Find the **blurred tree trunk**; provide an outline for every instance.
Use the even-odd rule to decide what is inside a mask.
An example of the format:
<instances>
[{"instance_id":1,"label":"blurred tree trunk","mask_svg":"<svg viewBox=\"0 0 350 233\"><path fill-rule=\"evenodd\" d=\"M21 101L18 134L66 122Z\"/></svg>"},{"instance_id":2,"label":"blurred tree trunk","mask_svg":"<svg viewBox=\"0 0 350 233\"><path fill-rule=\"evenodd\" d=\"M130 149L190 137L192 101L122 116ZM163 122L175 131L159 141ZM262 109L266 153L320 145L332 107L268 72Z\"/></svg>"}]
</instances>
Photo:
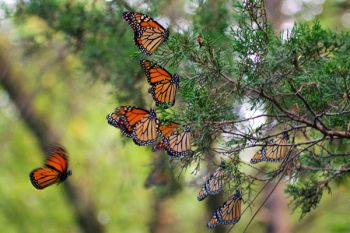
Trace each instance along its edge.
<instances>
[{"instance_id":1,"label":"blurred tree trunk","mask_svg":"<svg viewBox=\"0 0 350 233\"><path fill-rule=\"evenodd\" d=\"M265 0L266 14L268 22L270 23L275 31L279 33L281 31L283 23L285 23L290 17L286 15L282 14L281 9L283 2L284 1L278 0Z\"/></svg>"},{"instance_id":2,"label":"blurred tree trunk","mask_svg":"<svg viewBox=\"0 0 350 233\"><path fill-rule=\"evenodd\" d=\"M55 128L55 124L48 121L45 115L35 110L30 99L31 97L30 93L25 89L24 83L27 79L23 75L19 75L7 59L8 55L11 54L11 47L0 43L0 83L8 93L17 109L20 114L21 118L36 137L44 156L45 147L53 143L58 143L60 138L58 134L59 130ZM101 224L97 221L95 205L91 200L87 201L79 194L84 193L84 187L78 187L78 184L73 184L69 179L63 184L67 199L75 212L76 219L82 231L88 233L100 233L105 231Z\"/></svg>"},{"instance_id":3,"label":"blurred tree trunk","mask_svg":"<svg viewBox=\"0 0 350 233\"><path fill-rule=\"evenodd\" d=\"M158 194L154 201L154 215L152 220L150 224L150 232L153 233L168 233L177 232L176 223L177 225L176 218L176 214L171 211L169 207L170 202L172 201L172 196L174 195L164 195L160 198Z\"/></svg>"},{"instance_id":4,"label":"blurred tree trunk","mask_svg":"<svg viewBox=\"0 0 350 233\"><path fill-rule=\"evenodd\" d=\"M289 211L288 206L288 202L285 195L283 191L285 186L282 180L277 186L275 190L265 204L266 212L265 216L267 221L267 228L266 233L291 233L292 231L291 227ZM268 195L276 184L277 183L270 183L265 190L266 195Z\"/></svg>"},{"instance_id":5,"label":"blurred tree trunk","mask_svg":"<svg viewBox=\"0 0 350 233\"><path fill-rule=\"evenodd\" d=\"M175 176L172 169L170 168L169 163L167 156L163 153L155 153L158 155L158 159L155 155L154 160L155 166L149 175L145 182L145 188L154 187L157 189L160 189L155 192L155 197L153 201L153 216L150 222L149 228L151 233L166 233L177 232L176 228L177 224L177 220L176 219L177 213L173 212L169 206L173 200L173 199L181 189L181 185Z\"/></svg>"}]
</instances>

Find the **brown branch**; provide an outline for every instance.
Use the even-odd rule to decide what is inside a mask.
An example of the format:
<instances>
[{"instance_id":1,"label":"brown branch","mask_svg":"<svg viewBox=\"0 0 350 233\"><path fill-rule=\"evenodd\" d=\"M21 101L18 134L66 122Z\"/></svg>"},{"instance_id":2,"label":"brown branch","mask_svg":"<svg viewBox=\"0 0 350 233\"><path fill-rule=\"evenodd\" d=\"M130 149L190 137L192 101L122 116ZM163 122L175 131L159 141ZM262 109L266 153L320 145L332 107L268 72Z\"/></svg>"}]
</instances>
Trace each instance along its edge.
<instances>
[{"instance_id":1,"label":"brown branch","mask_svg":"<svg viewBox=\"0 0 350 233\"><path fill-rule=\"evenodd\" d=\"M350 168L345 168L345 166L342 166L340 169L335 171L335 172L325 179L317 182L318 187L327 186L330 181L339 176L343 174L343 173L350 172Z\"/></svg>"},{"instance_id":2,"label":"brown branch","mask_svg":"<svg viewBox=\"0 0 350 233\"><path fill-rule=\"evenodd\" d=\"M314 117L314 123L317 124L317 122L322 125L323 128L327 128L324 123L320 120L320 116L324 115L322 114L319 115L315 113L315 112L312 108L308 102L300 93L302 89L302 87L301 86L299 90L296 90L296 89L291 81L289 80L288 82L290 86L295 93L296 96L303 102L305 106L308 110Z\"/></svg>"},{"instance_id":3,"label":"brown branch","mask_svg":"<svg viewBox=\"0 0 350 233\"><path fill-rule=\"evenodd\" d=\"M346 110L348 111L336 112L326 112L325 111L324 116L337 116L350 114L350 110Z\"/></svg>"},{"instance_id":4,"label":"brown branch","mask_svg":"<svg viewBox=\"0 0 350 233\"><path fill-rule=\"evenodd\" d=\"M298 115L282 107L280 103L273 97L269 96L263 89L258 89L247 86L243 86L242 88L246 88L248 91L256 94L262 97L267 100L274 105L277 109L283 113L289 118L294 121L301 123L303 123L310 127L315 129L328 136L331 137L350 138L350 131L345 131L328 129L321 121L320 123L318 118L322 115L316 115L315 113L315 120L317 121L311 121L305 117L301 116ZM226 75L220 72L218 74L236 88L239 84L234 80L230 78Z\"/></svg>"},{"instance_id":5,"label":"brown branch","mask_svg":"<svg viewBox=\"0 0 350 233\"><path fill-rule=\"evenodd\" d=\"M259 115L243 119L239 120L231 120L216 122L217 121L213 121L203 122L206 123L218 125L222 125L233 124L241 123L243 122L252 120L263 117L280 118L284 118L288 117L287 115L283 114L262 114L260 115Z\"/></svg>"},{"instance_id":6,"label":"brown branch","mask_svg":"<svg viewBox=\"0 0 350 233\"><path fill-rule=\"evenodd\" d=\"M10 53L10 49L6 48L4 45L0 44L0 83L8 93L21 116L21 118L32 132L37 139L44 156L45 149L49 144L58 143L60 138L58 134L58 129L54 128L54 124L48 121L47 117L36 110L31 102L26 101L30 95L23 83L28 80L22 74L20 75L16 73L7 58ZM100 233L104 232L103 226L97 221L95 204L91 201L83 200L81 197L83 187L73 184L71 180L68 180L63 184L67 199L75 212L77 220L82 232L91 233Z\"/></svg>"},{"instance_id":7,"label":"brown branch","mask_svg":"<svg viewBox=\"0 0 350 233\"><path fill-rule=\"evenodd\" d=\"M325 135L331 137L350 138L350 131L332 130L327 128L316 122L313 122L304 117L300 116L297 115L283 108L275 98L271 97L268 95L262 90L259 94L264 98L268 100L273 104L282 112L286 114L290 117L291 120L306 124L306 125L319 131Z\"/></svg>"},{"instance_id":8,"label":"brown branch","mask_svg":"<svg viewBox=\"0 0 350 233\"><path fill-rule=\"evenodd\" d=\"M295 130L307 128L308 126L303 125L299 125L297 126L293 126L289 129L285 129L276 133L263 137L260 138L252 136L253 135L243 132L239 131L239 133L228 131L224 129L221 128L221 130L224 134L225 133L233 135L236 135L244 139L250 140L261 141L267 140L271 138L273 138L277 136L283 134L281 133L288 132L295 131Z\"/></svg>"}]
</instances>

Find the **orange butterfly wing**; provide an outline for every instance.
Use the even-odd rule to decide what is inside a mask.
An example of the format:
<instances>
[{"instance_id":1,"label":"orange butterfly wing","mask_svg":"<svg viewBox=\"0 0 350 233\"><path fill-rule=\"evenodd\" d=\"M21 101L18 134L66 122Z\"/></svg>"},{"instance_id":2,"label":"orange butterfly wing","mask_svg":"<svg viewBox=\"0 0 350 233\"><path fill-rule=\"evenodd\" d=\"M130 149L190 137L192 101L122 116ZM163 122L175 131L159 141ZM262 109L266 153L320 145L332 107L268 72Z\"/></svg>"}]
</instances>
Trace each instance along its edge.
<instances>
[{"instance_id":1,"label":"orange butterfly wing","mask_svg":"<svg viewBox=\"0 0 350 233\"><path fill-rule=\"evenodd\" d=\"M46 166L55 170L61 173L67 172L68 164L67 153L64 148L60 147L55 147L51 149L50 154L48 158L45 163Z\"/></svg>"},{"instance_id":2,"label":"orange butterfly wing","mask_svg":"<svg viewBox=\"0 0 350 233\"><path fill-rule=\"evenodd\" d=\"M42 189L47 187L58 182L59 180L60 173L57 171L53 169L49 168L40 168L33 170L30 174L30 179L32 183L33 186L38 189Z\"/></svg>"},{"instance_id":3,"label":"orange butterfly wing","mask_svg":"<svg viewBox=\"0 0 350 233\"><path fill-rule=\"evenodd\" d=\"M167 151L169 155L181 158L190 155L192 152L191 148L192 136L189 127L185 127L184 131L179 133L177 132L172 133L166 140L167 145L166 150Z\"/></svg>"},{"instance_id":4,"label":"orange butterfly wing","mask_svg":"<svg viewBox=\"0 0 350 233\"><path fill-rule=\"evenodd\" d=\"M136 45L141 51L147 55L151 55L169 36L169 31L164 28L158 23L150 17L146 15L140 13L132 12L124 12L123 17L131 27L134 32L134 41Z\"/></svg>"},{"instance_id":5,"label":"orange butterfly wing","mask_svg":"<svg viewBox=\"0 0 350 233\"><path fill-rule=\"evenodd\" d=\"M175 100L177 89L179 85L179 78L175 73L173 76L166 70L162 67L156 64L152 66L150 61L146 60L141 60L141 64L147 77L147 80L151 86L149 90L157 106L162 105L160 104L165 104L169 106L173 106L175 104Z\"/></svg>"},{"instance_id":6,"label":"orange butterfly wing","mask_svg":"<svg viewBox=\"0 0 350 233\"><path fill-rule=\"evenodd\" d=\"M159 127L161 132L162 133L164 137L168 137L169 136L174 132L176 131L176 130L179 126L179 124L173 122L166 125L163 125Z\"/></svg>"},{"instance_id":7,"label":"orange butterfly wing","mask_svg":"<svg viewBox=\"0 0 350 233\"><path fill-rule=\"evenodd\" d=\"M238 192L235 194L229 199L216 211L216 215L220 224L224 224L225 225L230 224L234 224L238 222L241 216L241 199L242 201L241 194Z\"/></svg>"},{"instance_id":8,"label":"orange butterfly wing","mask_svg":"<svg viewBox=\"0 0 350 233\"><path fill-rule=\"evenodd\" d=\"M138 121L136 125L133 130L132 137L137 145L143 145L141 146L152 144L154 143L157 137L159 125L159 121L156 117L156 112L152 109L151 109L148 115L146 115Z\"/></svg>"}]
</instances>

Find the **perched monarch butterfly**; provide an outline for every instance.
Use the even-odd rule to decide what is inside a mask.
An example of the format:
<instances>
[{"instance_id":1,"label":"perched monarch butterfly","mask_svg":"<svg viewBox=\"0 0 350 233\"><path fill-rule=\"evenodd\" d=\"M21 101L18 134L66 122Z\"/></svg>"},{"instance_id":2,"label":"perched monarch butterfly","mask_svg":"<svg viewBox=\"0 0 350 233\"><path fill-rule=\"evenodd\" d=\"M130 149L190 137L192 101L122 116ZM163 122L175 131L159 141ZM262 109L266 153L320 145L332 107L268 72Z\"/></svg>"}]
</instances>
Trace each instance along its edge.
<instances>
[{"instance_id":1,"label":"perched monarch butterfly","mask_svg":"<svg viewBox=\"0 0 350 233\"><path fill-rule=\"evenodd\" d=\"M45 167L35 169L30 173L29 177L32 184L35 188L39 189L43 189L53 184L63 182L66 178L72 174L71 171L68 171L68 165L67 152L63 147L59 146L54 146L50 151L49 156L45 163Z\"/></svg>"},{"instance_id":2,"label":"perched monarch butterfly","mask_svg":"<svg viewBox=\"0 0 350 233\"><path fill-rule=\"evenodd\" d=\"M163 27L158 23L150 17L141 13L131 12L124 12L123 17L131 27L134 32L134 41L136 45L141 51L147 55L151 55L164 41L166 41L169 35L169 31Z\"/></svg>"},{"instance_id":3,"label":"perched monarch butterfly","mask_svg":"<svg viewBox=\"0 0 350 233\"><path fill-rule=\"evenodd\" d=\"M283 133L274 139L270 140L267 144L267 145L262 147L253 157L250 162L253 164L263 161L272 162L278 162L283 161L287 153L286 149L290 146L279 146L282 145L287 144L289 137L288 132L283 132Z\"/></svg>"},{"instance_id":4,"label":"perched monarch butterfly","mask_svg":"<svg viewBox=\"0 0 350 233\"><path fill-rule=\"evenodd\" d=\"M207 224L208 228L213 228L220 224L224 225L233 224L237 223L239 220L241 216L241 202L242 198L240 193L238 190L234 195L225 202L223 204L220 208L213 212L213 214Z\"/></svg>"},{"instance_id":5,"label":"perched monarch butterfly","mask_svg":"<svg viewBox=\"0 0 350 233\"><path fill-rule=\"evenodd\" d=\"M133 138L134 142L138 145L147 145L152 144L156 141L158 131L159 121L156 117L156 112L152 109L149 111L140 108L128 106L122 106L116 108L115 112L111 113L106 117L109 124L121 129L124 135L128 136Z\"/></svg>"},{"instance_id":6,"label":"perched monarch butterfly","mask_svg":"<svg viewBox=\"0 0 350 233\"><path fill-rule=\"evenodd\" d=\"M161 142L155 146L155 150L164 149L167 151L170 156L174 156L179 158L184 157L191 154L192 153L191 148L191 144L192 138L190 130L190 129L187 125L181 132L179 129L179 125L175 123L170 123L170 124L163 126L160 127L160 130L163 136L163 138Z\"/></svg>"},{"instance_id":7,"label":"perched monarch butterfly","mask_svg":"<svg viewBox=\"0 0 350 233\"><path fill-rule=\"evenodd\" d=\"M224 168L224 164L223 162L209 178L205 183L202 188L197 197L197 200L200 201L204 199L209 195L215 195L222 191L224 187L224 179L225 175Z\"/></svg>"},{"instance_id":8,"label":"perched monarch butterfly","mask_svg":"<svg viewBox=\"0 0 350 233\"><path fill-rule=\"evenodd\" d=\"M173 106L175 103L175 98L177 89L179 86L179 78L176 74L172 75L166 70L160 66L156 64L152 66L150 61L146 60L141 60L141 64L147 77L147 80L151 86L149 90L157 106L164 104L167 106Z\"/></svg>"}]
</instances>

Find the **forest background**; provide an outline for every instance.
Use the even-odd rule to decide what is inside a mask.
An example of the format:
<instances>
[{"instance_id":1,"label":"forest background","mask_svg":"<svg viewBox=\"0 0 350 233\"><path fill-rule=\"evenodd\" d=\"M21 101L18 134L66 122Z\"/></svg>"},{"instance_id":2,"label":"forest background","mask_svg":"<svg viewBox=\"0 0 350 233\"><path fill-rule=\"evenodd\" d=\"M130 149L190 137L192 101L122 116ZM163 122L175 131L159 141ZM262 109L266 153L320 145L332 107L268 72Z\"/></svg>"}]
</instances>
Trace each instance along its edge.
<instances>
[{"instance_id":1,"label":"forest background","mask_svg":"<svg viewBox=\"0 0 350 233\"><path fill-rule=\"evenodd\" d=\"M169 166L168 155L161 153L154 153L148 148L138 146L122 137L119 131L107 124L105 117L118 105L133 105L149 108L153 102L147 91L147 82L139 64L140 55L133 43L131 30L121 16L121 12L130 9L144 12L159 19L161 24L171 28L170 37L193 29L193 47L197 46L196 41L197 34L201 33L205 41L216 44L224 44L226 39L215 32L223 29L226 24L224 15L234 12L234 1L219 0L197 1L57 1L51 0L45 1L34 0L30 1L1 1L0 22L0 121L0 152L1 156L0 171L0 232L184 232L212 232L205 227L210 213L223 201L223 197L199 203L195 197L215 164L201 161L200 172L193 174L198 164L194 163L183 170ZM288 201L282 187L277 189L270 203L277 203L282 206L273 215L269 206L263 209L254 220L248 232L349 232L348 211L350 204L348 178L340 186L332 185L332 192L324 194L318 208L299 220L300 212L292 213L292 208L287 208ZM266 4L268 19L277 34L281 33L281 38L289 33L295 22L305 22L312 26L317 19L322 27L338 32L348 31L350 27L350 3L345 0L268 0ZM65 184L38 191L33 188L28 177L29 172L43 163L43 146L52 139L61 142L69 152L73 174ZM242 232L254 212L248 210L231 232ZM161 167L160 186L150 188L150 173ZM237 112L242 115L252 114L251 107L243 104L237 107ZM284 231L269 231L272 226L278 226L282 222ZM201 24L203 28L192 28L191 24L196 25ZM251 150L241 156L253 156ZM179 72L175 67L170 67L170 72ZM226 228L218 228L217 232L225 232ZM257 200L256 207L262 202L262 198ZM11 78L4 80L5 75Z\"/></svg>"}]
</instances>

